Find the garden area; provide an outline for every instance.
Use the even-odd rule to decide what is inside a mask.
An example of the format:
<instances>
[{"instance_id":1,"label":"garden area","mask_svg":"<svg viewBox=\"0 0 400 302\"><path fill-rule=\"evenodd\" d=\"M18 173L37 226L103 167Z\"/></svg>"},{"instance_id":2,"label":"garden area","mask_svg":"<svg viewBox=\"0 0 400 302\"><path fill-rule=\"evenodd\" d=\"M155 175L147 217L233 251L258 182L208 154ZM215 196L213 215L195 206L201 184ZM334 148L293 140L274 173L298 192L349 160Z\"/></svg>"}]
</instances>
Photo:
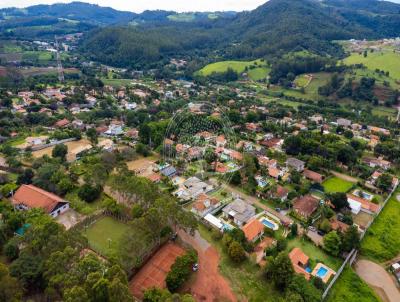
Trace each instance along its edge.
<instances>
[{"instance_id":1,"label":"garden area","mask_svg":"<svg viewBox=\"0 0 400 302\"><path fill-rule=\"evenodd\" d=\"M306 239L296 237L288 240L287 252L290 252L293 248L297 247L301 249L310 259L311 263L313 266L320 262L324 263L332 269L337 271L341 265L343 261L341 259L331 256L327 254L320 248L314 245L313 243Z\"/></svg>"},{"instance_id":2,"label":"garden area","mask_svg":"<svg viewBox=\"0 0 400 302\"><path fill-rule=\"evenodd\" d=\"M117 252L118 246L125 233L129 231L129 226L110 217L102 217L88 227L83 230L83 234L87 237L90 247L94 250L102 255L107 256L113 255Z\"/></svg>"},{"instance_id":3,"label":"garden area","mask_svg":"<svg viewBox=\"0 0 400 302\"><path fill-rule=\"evenodd\" d=\"M332 288L328 297L326 301L331 302L343 301L350 302L379 302L380 300L375 294L373 290L353 271L351 267L346 267L338 280Z\"/></svg>"},{"instance_id":4,"label":"garden area","mask_svg":"<svg viewBox=\"0 0 400 302\"><path fill-rule=\"evenodd\" d=\"M258 265L254 264L251 260L247 259L242 263L238 264L232 261L224 251L223 245L221 241L214 240L210 231L202 225L199 225L199 231L202 237L214 246L218 251L220 257L220 262L219 266L222 274L230 283L232 289L238 297L244 297L249 301L265 301L267 296L272 301L277 301L282 297L280 292L276 290L272 283L263 278L262 273Z\"/></svg>"},{"instance_id":5,"label":"garden area","mask_svg":"<svg viewBox=\"0 0 400 302\"><path fill-rule=\"evenodd\" d=\"M322 185L323 186L326 193L347 192L352 188L354 184L351 182L342 179L337 177L331 177L324 181Z\"/></svg>"},{"instance_id":6,"label":"garden area","mask_svg":"<svg viewBox=\"0 0 400 302\"><path fill-rule=\"evenodd\" d=\"M398 255L400 247L400 203L396 198L400 192L398 189L388 202L384 209L376 219L373 224L369 229L361 245L361 251L362 255L373 261L380 263L391 259Z\"/></svg>"}]
</instances>

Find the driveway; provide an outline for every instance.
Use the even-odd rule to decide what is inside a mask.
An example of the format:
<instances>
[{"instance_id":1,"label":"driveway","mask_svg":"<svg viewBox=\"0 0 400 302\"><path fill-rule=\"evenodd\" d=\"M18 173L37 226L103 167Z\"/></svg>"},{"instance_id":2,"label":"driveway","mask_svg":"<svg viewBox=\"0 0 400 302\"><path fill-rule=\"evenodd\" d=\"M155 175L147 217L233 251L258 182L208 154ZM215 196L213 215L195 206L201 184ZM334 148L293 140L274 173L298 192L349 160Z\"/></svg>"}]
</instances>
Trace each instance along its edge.
<instances>
[{"instance_id":1,"label":"driveway","mask_svg":"<svg viewBox=\"0 0 400 302\"><path fill-rule=\"evenodd\" d=\"M83 220L85 217L74 210L70 208L65 212L56 217L56 221L61 224L65 226L66 230L68 230L79 222Z\"/></svg>"},{"instance_id":2,"label":"driveway","mask_svg":"<svg viewBox=\"0 0 400 302\"><path fill-rule=\"evenodd\" d=\"M184 292L190 292L197 302L212 302L231 301L236 302L237 300L227 280L219 273L219 255L217 250L204 239L201 236L197 230L194 236L188 234L183 231L179 231L180 238L186 243L190 245L197 251L199 260L199 270L193 274L193 278L186 285L182 290Z\"/></svg>"},{"instance_id":3,"label":"driveway","mask_svg":"<svg viewBox=\"0 0 400 302\"><path fill-rule=\"evenodd\" d=\"M388 302L396 302L400 301L400 292L395 281L387 271L381 266L373 262L366 260L358 260L355 266L355 269L358 275L367 283L371 286L383 301Z\"/></svg>"}]
</instances>

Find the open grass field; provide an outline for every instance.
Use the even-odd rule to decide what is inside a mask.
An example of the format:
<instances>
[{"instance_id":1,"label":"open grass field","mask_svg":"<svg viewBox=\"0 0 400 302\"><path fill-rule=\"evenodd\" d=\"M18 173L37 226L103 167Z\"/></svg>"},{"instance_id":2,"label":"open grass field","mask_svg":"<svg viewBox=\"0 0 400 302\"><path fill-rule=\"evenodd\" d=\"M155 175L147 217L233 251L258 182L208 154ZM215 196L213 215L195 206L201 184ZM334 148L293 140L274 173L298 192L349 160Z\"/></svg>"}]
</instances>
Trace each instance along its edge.
<instances>
[{"instance_id":1,"label":"open grass field","mask_svg":"<svg viewBox=\"0 0 400 302\"><path fill-rule=\"evenodd\" d=\"M42 61L49 61L53 59L53 54L49 52L45 51L25 51L24 53L23 51L22 59L28 61L37 61L35 60Z\"/></svg>"},{"instance_id":2,"label":"open grass field","mask_svg":"<svg viewBox=\"0 0 400 302\"><path fill-rule=\"evenodd\" d=\"M170 15L167 17L170 21L179 22L191 22L195 20L195 15L192 13L181 13L179 14Z\"/></svg>"},{"instance_id":3,"label":"open grass field","mask_svg":"<svg viewBox=\"0 0 400 302\"><path fill-rule=\"evenodd\" d=\"M129 231L129 226L110 217L101 218L91 225L85 230L83 230L83 234L87 237L90 247L94 250L105 256L109 256L116 252L118 245L120 241L123 237L125 233Z\"/></svg>"},{"instance_id":4,"label":"open grass field","mask_svg":"<svg viewBox=\"0 0 400 302\"><path fill-rule=\"evenodd\" d=\"M363 54L353 53L342 61L347 65L361 64L365 65L368 69L373 70L378 69L389 72L389 76L397 80L400 80L400 54L392 51L382 51L380 52L376 51L372 53L368 52L368 57L364 57Z\"/></svg>"},{"instance_id":5,"label":"open grass field","mask_svg":"<svg viewBox=\"0 0 400 302\"><path fill-rule=\"evenodd\" d=\"M329 80L331 76L331 74L326 72L318 72L320 73L316 73L312 74L313 78L307 87L306 88L305 86L304 93L297 89L286 89L278 88L277 91L279 91L283 92L286 96L290 96L303 99L312 100L316 100L320 98L320 97L318 93L318 88L326 84ZM305 80L301 80L302 83Z\"/></svg>"},{"instance_id":6,"label":"open grass field","mask_svg":"<svg viewBox=\"0 0 400 302\"><path fill-rule=\"evenodd\" d=\"M321 262L325 264L335 271L339 268L342 263L341 259L333 257L327 254L320 248L316 246L311 242L307 240L300 238L296 238L288 240L287 252L289 252L295 247L300 248L305 254L309 256L310 259L314 266L318 263Z\"/></svg>"},{"instance_id":7,"label":"open grass field","mask_svg":"<svg viewBox=\"0 0 400 302\"><path fill-rule=\"evenodd\" d=\"M215 241L211 236L211 232L206 229L203 225L199 225L199 231L202 237L212 244L218 251L221 258L219 266L222 274L230 283L230 285L235 294L239 297L238 301L278 301L282 298L282 294L274 288L274 285L266 280L262 275L262 270L255 264L248 260L241 264L236 264L231 261L223 250L223 247L220 241Z\"/></svg>"},{"instance_id":8,"label":"open grass field","mask_svg":"<svg viewBox=\"0 0 400 302\"><path fill-rule=\"evenodd\" d=\"M395 198L400 192L399 190L393 194L393 195L382 212L376 219L373 224L369 229L361 245L361 251L362 255L373 261L380 263L391 259L398 255L400 250L400 202Z\"/></svg>"},{"instance_id":9,"label":"open grass field","mask_svg":"<svg viewBox=\"0 0 400 302\"><path fill-rule=\"evenodd\" d=\"M132 84L132 79L115 79L101 78L102 82L106 85L112 86L114 87L131 86Z\"/></svg>"},{"instance_id":10,"label":"open grass field","mask_svg":"<svg viewBox=\"0 0 400 302\"><path fill-rule=\"evenodd\" d=\"M335 284L331 290L326 301L329 302L336 302L340 301L347 302L377 302L381 301L370 287L353 271L351 267L346 267L339 279Z\"/></svg>"},{"instance_id":11,"label":"open grass field","mask_svg":"<svg viewBox=\"0 0 400 302\"><path fill-rule=\"evenodd\" d=\"M349 191L353 186L354 184L350 182L337 177L331 177L324 181L322 185L324 188L326 193L345 192Z\"/></svg>"},{"instance_id":12,"label":"open grass field","mask_svg":"<svg viewBox=\"0 0 400 302\"><path fill-rule=\"evenodd\" d=\"M297 76L295 80L295 83L297 87L303 87L307 86L307 85L310 81L310 77L308 75L304 74Z\"/></svg>"},{"instance_id":13,"label":"open grass field","mask_svg":"<svg viewBox=\"0 0 400 302\"><path fill-rule=\"evenodd\" d=\"M215 72L216 73L222 73L226 71L230 68L234 70L240 74L245 72L246 67L250 67L252 65L256 65L259 66L253 69L249 69L249 77L254 80L258 80L266 77L269 71L265 63L260 60L256 60L252 61L223 61L214 63L207 65L197 72L199 74L204 76L208 76Z\"/></svg>"},{"instance_id":14,"label":"open grass field","mask_svg":"<svg viewBox=\"0 0 400 302\"><path fill-rule=\"evenodd\" d=\"M346 79L352 77L356 79L361 79L362 77L366 77L375 78L376 82L376 84L383 86L385 81L389 83L391 87L396 89L400 88L400 79L395 79L390 75L388 76L378 73L374 70L373 70L366 68L363 69L359 68L360 69L355 69L351 72L346 73L345 77Z\"/></svg>"}]
</instances>

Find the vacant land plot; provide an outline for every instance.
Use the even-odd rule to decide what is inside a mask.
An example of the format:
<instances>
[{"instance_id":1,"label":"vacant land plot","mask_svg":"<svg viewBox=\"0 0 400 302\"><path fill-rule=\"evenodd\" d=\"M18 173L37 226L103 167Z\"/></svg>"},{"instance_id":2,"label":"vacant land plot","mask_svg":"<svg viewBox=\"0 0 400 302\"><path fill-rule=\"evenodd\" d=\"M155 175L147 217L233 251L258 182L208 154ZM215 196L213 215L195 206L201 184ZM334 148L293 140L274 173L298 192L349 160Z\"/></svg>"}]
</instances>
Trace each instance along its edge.
<instances>
[{"instance_id":1,"label":"vacant land plot","mask_svg":"<svg viewBox=\"0 0 400 302\"><path fill-rule=\"evenodd\" d=\"M78 141L73 141L65 143L65 144L68 148L67 160L69 161L73 161L76 159L76 155L81 152L89 149L92 147L89 141L85 139L82 139ZM36 158L40 158L45 155L51 156L52 155L52 151L55 147L53 146L40 150L32 152L33 157Z\"/></svg>"},{"instance_id":2,"label":"vacant land plot","mask_svg":"<svg viewBox=\"0 0 400 302\"><path fill-rule=\"evenodd\" d=\"M298 76L297 76L295 80L295 83L297 87L304 87L308 86L312 79L312 76L311 76L307 74L303 74Z\"/></svg>"},{"instance_id":3,"label":"vacant land plot","mask_svg":"<svg viewBox=\"0 0 400 302\"><path fill-rule=\"evenodd\" d=\"M383 262L391 259L398 255L400 247L400 204L396 199L396 195L400 192L399 191L393 195L381 213L376 219L373 224L369 229L361 245L361 251L362 255L376 262Z\"/></svg>"},{"instance_id":4,"label":"vacant land plot","mask_svg":"<svg viewBox=\"0 0 400 302\"><path fill-rule=\"evenodd\" d=\"M351 267L346 267L342 274L331 290L329 295L326 301L331 302L343 301L348 302L379 302L380 300L375 294L371 288L353 271Z\"/></svg>"},{"instance_id":5,"label":"vacant land plot","mask_svg":"<svg viewBox=\"0 0 400 302\"><path fill-rule=\"evenodd\" d=\"M125 233L129 231L129 226L110 217L103 217L98 220L83 231L88 240L90 247L97 252L105 256L109 256L113 254L117 249L119 244Z\"/></svg>"},{"instance_id":6,"label":"vacant land plot","mask_svg":"<svg viewBox=\"0 0 400 302\"><path fill-rule=\"evenodd\" d=\"M368 69L373 70L379 69L389 73L389 76L395 79L400 79L400 54L389 50L387 51L382 51L380 52L376 51L372 53L368 53L367 58L362 54L357 53L353 53L348 57L344 59L344 63L347 65L361 64L365 65Z\"/></svg>"},{"instance_id":7,"label":"vacant land plot","mask_svg":"<svg viewBox=\"0 0 400 302\"><path fill-rule=\"evenodd\" d=\"M240 74L245 72L247 66L250 70L248 72L250 77L254 80L258 80L266 77L269 71L264 61L258 60L254 61L223 61L210 64L204 67L198 72L200 75L207 76L211 75L213 73L221 73L225 72L230 68ZM251 65L258 67L250 69Z\"/></svg>"},{"instance_id":8,"label":"vacant land plot","mask_svg":"<svg viewBox=\"0 0 400 302\"><path fill-rule=\"evenodd\" d=\"M171 267L175 261L177 257L182 255L186 252L184 249L176 244L169 242L162 247L140 270L133 278L130 283L130 289L132 294L139 299L143 299L143 294L145 290L153 287L162 288L166 288L165 279Z\"/></svg>"},{"instance_id":9,"label":"vacant land plot","mask_svg":"<svg viewBox=\"0 0 400 302\"><path fill-rule=\"evenodd\" d=\"M127 163L128 169L132 171L135 171L135 173L141 176L147 176L153 173L152 170L153 164L154 166L155 161L151 160L147 158L140 158L140 159L128 162Z\"/></svg>"},{"instance_id":10,"label":"vacant land plot","mask_svg":"<svg viewBox=\"0 0 400 302\"><path fill-rule=\"evenodd\" d=\"M353 186L354 184L350 182L337 177L330 177L332 178L328 178L325 182L324 180L323 184L322 184L324 188L326 193L345 192L349 191Z\"/></svg>"}]
</instances>

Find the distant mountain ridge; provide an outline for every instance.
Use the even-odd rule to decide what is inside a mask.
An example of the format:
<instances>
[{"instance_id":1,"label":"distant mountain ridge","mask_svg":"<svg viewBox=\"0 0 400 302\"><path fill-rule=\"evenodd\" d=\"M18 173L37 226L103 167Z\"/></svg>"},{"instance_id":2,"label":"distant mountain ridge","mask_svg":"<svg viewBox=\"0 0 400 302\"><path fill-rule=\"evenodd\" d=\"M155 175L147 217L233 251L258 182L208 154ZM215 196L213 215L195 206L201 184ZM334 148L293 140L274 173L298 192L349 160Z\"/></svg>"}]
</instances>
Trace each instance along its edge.
<instances>
[{"instance_id":1,"label":"distant mountain ridge","mask_svg":"<svg viewBox=\"0 0 400 302\"><path fill-rule=\"evenodd\" d=\"M92 33L84 42L82 47L92 59L119 66L136 66L150 63L172 55L193 55L202 56L211 54L230 59L253 59L268 56L281 56L287 52L306 50L316 54L332 56L339 56L343 53L341 47L331 41L354 38L359 39L373 39L400 36L400 5L386 1L368 0L326 0L322 1L314 0L271 0L251 11L239 13L229 18L221 18L214 20L192 22L183 26L179 23L161 24L152 27L147 24L133 28L129 27L109 28Z\"/></svg>"}]
</instances>

